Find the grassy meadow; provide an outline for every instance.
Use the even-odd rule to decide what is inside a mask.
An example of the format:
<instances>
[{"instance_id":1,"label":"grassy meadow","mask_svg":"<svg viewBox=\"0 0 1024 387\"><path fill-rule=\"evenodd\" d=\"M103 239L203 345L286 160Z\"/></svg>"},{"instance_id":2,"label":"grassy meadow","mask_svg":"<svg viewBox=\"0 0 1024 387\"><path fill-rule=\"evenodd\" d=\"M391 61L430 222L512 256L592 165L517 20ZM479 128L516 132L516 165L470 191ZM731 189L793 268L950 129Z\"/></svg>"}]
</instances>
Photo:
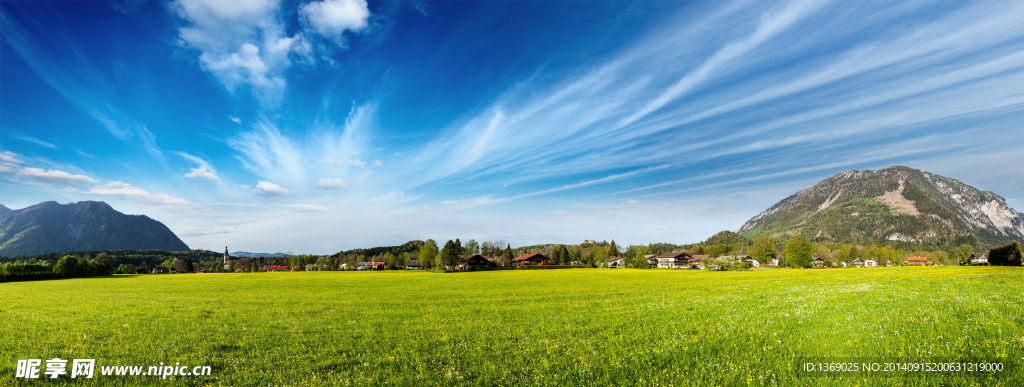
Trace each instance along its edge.
<instances>
[{"instance_id":1,"label":"grassy meadow","mask_svg":"<svg viewBox=\"0 0 1024 387\"><path fill-rule=\"evenodd\" d=\"M148 275L6 283L0 285L0 385L74 384L93 385L396 385L400 386L465 385L494 386L806 386L1018 386L1024 384L1021 360L1024 356L1024 269L992 267L904 267L871 269L763 270L744 272L608 269L505 271L445 274L421 272L326 272ZM1014 363L999 376L902 376L894 374L851 377L813 377L797 372L795 358L804 356L861 357L957 356ZM95 358L98 363L94 380L26 380L13 378L17 359L54 359ZM213 366L212 377L158 377L99 376L102 365L155 365L160 362Z\"/></svg>"}]
</instances>

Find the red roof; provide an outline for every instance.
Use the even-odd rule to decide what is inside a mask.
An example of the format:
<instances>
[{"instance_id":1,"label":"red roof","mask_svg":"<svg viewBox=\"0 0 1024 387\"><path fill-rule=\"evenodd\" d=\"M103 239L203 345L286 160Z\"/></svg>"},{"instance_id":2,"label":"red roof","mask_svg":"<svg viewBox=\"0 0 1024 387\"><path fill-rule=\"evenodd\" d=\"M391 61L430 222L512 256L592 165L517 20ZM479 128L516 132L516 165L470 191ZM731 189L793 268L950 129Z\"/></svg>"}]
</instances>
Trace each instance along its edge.
<instances>
[{"instance_id":1,"label":"red roof","mask_svg":"<svg viewBox=\"0 0 1024 387\"><path fill-rule=\"evenodd\" d=\"M920 262L927 262L928 260L927 258L923 257L911 257L907 258L907 261Z\"/></svg>"},{"instance_id":2,"label":"red roof","mask_svg":"<svg viewBox=\"0 0 1024 387\"><path fill-rule=\"evenodd\" d=\"M547 258L542 255L543 254L537 253L531 253L514 258L513 261L525 261L530 260L533 258L538 257L543 260Z\"/></svg>"},{"instance_id":3,"label":"red roof","mask_svg":"<svg viewBox=\"0 0 1024 387\"><path fill-rule=\"evenodd\" d=\"M269 266L265 269L268 270L273 270L284 271L289 270L291 269L287 266Z\"/></svg>"}]
</instances>

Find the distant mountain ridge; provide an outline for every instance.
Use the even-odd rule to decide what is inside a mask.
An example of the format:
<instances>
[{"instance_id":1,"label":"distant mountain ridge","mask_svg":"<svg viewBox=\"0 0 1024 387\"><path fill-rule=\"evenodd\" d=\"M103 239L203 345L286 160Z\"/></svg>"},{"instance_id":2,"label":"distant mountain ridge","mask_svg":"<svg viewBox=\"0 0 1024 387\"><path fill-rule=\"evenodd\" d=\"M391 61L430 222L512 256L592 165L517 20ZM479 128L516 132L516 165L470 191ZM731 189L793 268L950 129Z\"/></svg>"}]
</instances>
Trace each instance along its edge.
<instances>
[{"instance_id":1,"label":"distant mountain ridge","mask_svg":"<svg viewBox=\"0 0 1024 387\"><path fill-rule=\"evenodd\" d=\"M69 251L126 250L139 250L156 249L170 251L190 251L189 247L182 241L165 225L144 215L127 215L117 211L104 202L88 201L65 204L49 201L14 211L0 204L0 256L13 257L24 255Z\"/></svg>"},{"instance_id":2,"label":"distant mountain ridge","mask_svg":"<svg viewBox=\"0 0 1024 387\"><path fill-rule=\"evenodd\" d=\"M1024 240L1024 215L1009 207L1003 197L991 192L979 190L960 181L924 171L901 166L895 166L877 170L847 171L839 173L789 197L749 220L736 231L749 239L765 233L773 236L802 235L811 240L829 240L846 243L899 241L922 245L944 246L968 243L985 246L993 246L1016 240Z\"/></svg>"},{"instance_id":3,"label":"distant mountain ridge","mask_svg":"<svg viewBox=\"0 0 1024 387\"><path fill-rule=\"evenodd\" d=\"M282 257L286 255L282 252L274 253L258 253L250 252L238 251L236 252L230 252L230 256L235 257L253 258L274 257Z\"/></svg>"}]
</instances>

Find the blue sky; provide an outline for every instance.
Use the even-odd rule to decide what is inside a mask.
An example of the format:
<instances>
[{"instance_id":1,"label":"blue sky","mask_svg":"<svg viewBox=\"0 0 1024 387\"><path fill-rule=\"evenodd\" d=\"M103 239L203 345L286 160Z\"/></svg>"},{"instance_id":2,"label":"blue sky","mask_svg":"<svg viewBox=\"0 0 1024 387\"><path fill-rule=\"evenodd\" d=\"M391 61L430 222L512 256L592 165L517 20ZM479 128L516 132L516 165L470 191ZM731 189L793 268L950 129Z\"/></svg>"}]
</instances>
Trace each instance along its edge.
<instances>
[{"instance_id":1,"label":"blue sky","mask_svg":"<svg viewBox=\"0 0 1024 387\"><path fill-rule=\"evenodd\" d=\"M165 223L193 248L322 253L423 239L504 240L516 245L614 239L621 244L658 242L691 243L740 224L778 201L840 171L906 165L953 178L1006 197L1013 208L1024 208L1024 126L1024 3L941 1L796 1L650 2L530 1L444 2L333 0L307 2L184 0L169 2L0 2L0 202L15 209L44 201L104 200L123 213L145 214Z\"/></svg>"}]
</instances>

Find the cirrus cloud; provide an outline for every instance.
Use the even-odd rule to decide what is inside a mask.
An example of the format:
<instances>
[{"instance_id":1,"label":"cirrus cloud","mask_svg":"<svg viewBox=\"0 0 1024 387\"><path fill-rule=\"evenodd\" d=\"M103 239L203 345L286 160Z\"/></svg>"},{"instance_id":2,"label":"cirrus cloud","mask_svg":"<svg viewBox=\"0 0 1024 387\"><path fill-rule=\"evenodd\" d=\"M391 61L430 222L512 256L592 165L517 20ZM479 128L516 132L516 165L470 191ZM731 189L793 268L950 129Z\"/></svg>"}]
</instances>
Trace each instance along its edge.
<instances>
[{"instance_id":1,"label":"cirrus cloud","mask_svg":"<svg viewBox=\"0 0 1024 387\"><path fill-rule=\"evenodd\" d=\"M323 206L314 204L299 203L291 206L290 207L293 211L306 213L321 212L328 212L327 208Z\"/></svg>"},{"instance_id":2,"label":"cirrus cloud","mask_svg":"<svg viewBox=\"0 0 1024 387\"><path fill-rule=\"evenodd\" d=\"M337 189L339 190L345 187L345 183L344 180L335 178L323 178L315 184L318 188L327 189Z\"/></svg>"}]
</instances>

